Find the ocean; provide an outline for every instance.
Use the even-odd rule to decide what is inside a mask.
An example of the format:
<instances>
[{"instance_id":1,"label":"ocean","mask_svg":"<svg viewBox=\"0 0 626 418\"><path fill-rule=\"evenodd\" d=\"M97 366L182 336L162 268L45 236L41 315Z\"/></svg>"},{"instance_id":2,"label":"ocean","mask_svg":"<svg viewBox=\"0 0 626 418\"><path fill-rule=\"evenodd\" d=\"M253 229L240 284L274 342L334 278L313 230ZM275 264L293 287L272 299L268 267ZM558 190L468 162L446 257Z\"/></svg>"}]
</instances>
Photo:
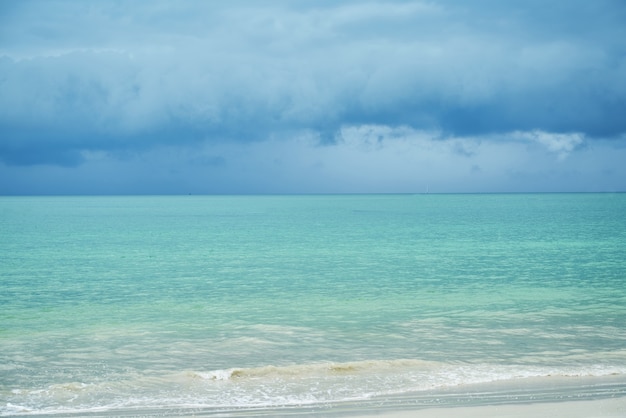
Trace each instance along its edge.
<instances>
[{"instance_id":1,"label":"ocean","mask_svg":"<svg viewBox=\"0 0 626 418\"><path fill-rule=\"evenodd\" d=\"M345 410L349 408L450 405L523 399L553 400L626 396L626 194L497 194L168 196L0 197L0 415L151 415L202 415L229 416Z\"/></svg>"}]
</instances>

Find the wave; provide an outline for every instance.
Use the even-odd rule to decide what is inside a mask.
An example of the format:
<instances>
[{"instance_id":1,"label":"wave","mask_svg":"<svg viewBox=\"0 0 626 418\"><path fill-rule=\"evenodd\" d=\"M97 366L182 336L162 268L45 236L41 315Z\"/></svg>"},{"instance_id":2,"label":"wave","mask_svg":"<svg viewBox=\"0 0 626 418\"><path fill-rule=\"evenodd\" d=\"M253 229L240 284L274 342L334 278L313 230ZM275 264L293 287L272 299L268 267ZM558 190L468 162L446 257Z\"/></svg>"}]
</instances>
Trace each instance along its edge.
<instances>
[{"instance_id":1,"label":"wave","mask_svg":"<svg viewBox=\"0 0 626 418\"><path fill-rule=\"evenodd\" d=\"M433 383L435 375L440 378L441 385L447 386L513 379L518 378L558 376L569 377L598 377L610 375L626 374L626 366L609 365L559 366L550 367L544 366L511 365L462 363L447 363L410 359L398 359L394 360L370 360L347 362L327 362L278 366L269 365L260 367L220 369L208 371L199 371L189 372L190 376L208 380L214 380L218 381L252 379L326 378L339 377L344 375L363 376L370 374L379 377L387 375L398 377L420 377ZM437 386L431 383L430 387Z\"/></svg>"},{"instance_id":2,"label":"wave","mask_svg":"<svg viewBox=\"0 0 626 418\"><path fill-rule=\"evenodd\" d=\"M360 402L418 393L425 401L442 398L441 391L466 392L480 384L494 384L504 387L511 383L549 378L553 386L559 377L578 385L581 377L595 378L613 376L620 382L621 396L626 396L626 366L610 365L565 366L561 367L433 362L416 359L398 359L316 363L220 369L205 371L184 371L172 373L137 375L116 381L55 383L44 388L14 389L8 394L0 393L0 416L69 413L85 414L106 411L146 411L152 409L177 408L187 410L234 410L244 408L266 408L329 405L348 402Z\"/></svg>"},{"instance_id":3,"label":"wave","mask_svg":"<svg viewBox=\"0 0 626 418\"><path fill-rule=\"evenodd\" d=\"M275 366L271 365L249 368L235 368L216 370L205 372L191 372L191 375L204 379L215 380L266 378L312 377L335 376L345 374L356 374L368 372L382 372L399 371L411 369L421 369L425 370L437 367L440 363L419 360L405 359L397 360L371 360L348 362L327 362L307 364L298 364L283 366Z\"/></svg>"}]
</instances>

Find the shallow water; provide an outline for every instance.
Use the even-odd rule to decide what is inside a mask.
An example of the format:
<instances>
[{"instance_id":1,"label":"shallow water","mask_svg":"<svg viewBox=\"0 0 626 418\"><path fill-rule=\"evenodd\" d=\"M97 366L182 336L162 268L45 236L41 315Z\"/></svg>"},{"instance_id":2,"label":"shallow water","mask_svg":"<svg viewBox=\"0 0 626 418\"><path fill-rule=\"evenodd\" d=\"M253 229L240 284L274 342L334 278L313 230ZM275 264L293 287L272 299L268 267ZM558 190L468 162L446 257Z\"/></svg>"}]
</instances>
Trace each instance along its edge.
<instances>
[{"instance_id":1,"label":"shallow water","mask_svg":"<svg viewBox=\"0 0 626 418\"><path fill-rule=\"evenodd\" d=\"M507 194L499 195L195 196L145 197L0 197L0 414L176 408L230 409L328 404L468 385L545 376L626 376L626 194Z\"/></svg>"}]
</instances>

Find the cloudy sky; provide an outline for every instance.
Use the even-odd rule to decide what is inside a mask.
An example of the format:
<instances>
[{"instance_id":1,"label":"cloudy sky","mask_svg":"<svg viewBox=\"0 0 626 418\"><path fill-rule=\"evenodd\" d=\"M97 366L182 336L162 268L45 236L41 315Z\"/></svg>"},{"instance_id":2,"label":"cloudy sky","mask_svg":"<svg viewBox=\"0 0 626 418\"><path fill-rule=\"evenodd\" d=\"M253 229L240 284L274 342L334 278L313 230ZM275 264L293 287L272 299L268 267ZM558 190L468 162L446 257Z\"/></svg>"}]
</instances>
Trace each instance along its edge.
<instances>
[{"instance_id":1,"label":"cloudy sky","mask_svg":"<svg viewBox=\"0 0 626 418\"><path fill-rule=\"evenodd\" d=\"M626 3L622 0L446 0L382 1L342 0L114 1L0 0L0 194L107 194L425 192L626 191Z\"/></svg>"}]
</instances>

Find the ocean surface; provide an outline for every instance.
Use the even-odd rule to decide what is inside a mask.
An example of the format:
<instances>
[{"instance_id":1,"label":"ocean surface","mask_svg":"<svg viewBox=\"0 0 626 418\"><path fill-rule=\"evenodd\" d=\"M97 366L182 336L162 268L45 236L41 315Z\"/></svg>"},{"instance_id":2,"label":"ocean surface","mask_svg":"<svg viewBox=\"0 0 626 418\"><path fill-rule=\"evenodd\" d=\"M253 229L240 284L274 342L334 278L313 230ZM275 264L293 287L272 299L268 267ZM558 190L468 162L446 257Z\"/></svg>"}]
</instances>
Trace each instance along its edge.
<instances>
[{"instance_id":1,"label":"ocean surface","mask_svg":"<svg viewBox=\"0 0 626 418\"><path fill-rule=\"evenodd\" d=\"M291 411L340 408L343 404L380 406L410 402L428 405L512 398L548 399L626 396L626 194L349 195L231 196L0 197L0 415L59 414L200 414L258 413L275 408Z\"/></svg>"}]
</instances>

